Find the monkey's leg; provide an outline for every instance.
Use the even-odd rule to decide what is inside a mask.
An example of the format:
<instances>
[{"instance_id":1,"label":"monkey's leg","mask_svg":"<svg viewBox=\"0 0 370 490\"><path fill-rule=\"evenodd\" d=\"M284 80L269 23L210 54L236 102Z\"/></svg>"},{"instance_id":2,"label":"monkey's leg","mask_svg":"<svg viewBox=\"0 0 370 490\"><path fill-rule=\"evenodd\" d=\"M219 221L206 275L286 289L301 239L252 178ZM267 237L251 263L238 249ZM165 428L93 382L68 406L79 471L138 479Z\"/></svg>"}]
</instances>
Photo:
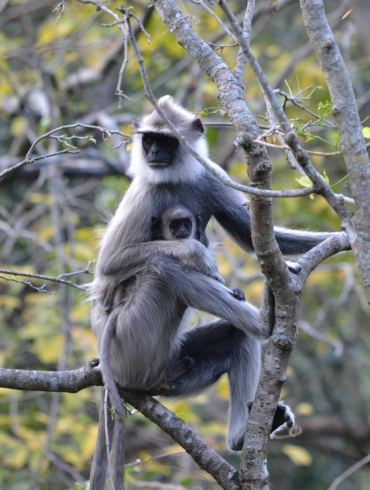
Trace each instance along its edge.
<instances>
[{"instance_id":1,"label":"monkey's leg","mask_svg":"<svg viewBox=\"0 0 370 490\"><path fill-rule=\"evenodd\" d=\"M106 444L105 421L104 414L102 410L99 415L99 423L98 434L90 477L90 490L105 490L106 485L108 465ZM114 427L114 420L108 415L108 435L111 448L112 446L112 439ZM104 405L104 390L101 391L103 392L102 399L102 408Z\"/></svg>"},{"instance_id":2,"label":"monkey's leg","mask_svg":"<svg viewBox=\"0 0 370 490\"><path fill-rule=\"evenodd\" d=\"M160 257L153 260L161 274L167 278L167 286L176 293L178 300L184 304L217 316L228 321L235 326L239 328L261 340L268 338L271 332L262 324L259 310L248 302L244 301L240 301L234 297L230 290L217 281L199 272L192 268L184 266L168 258Z\"/></svg>"},{"instance_id":3,"label":"monkey's leg","mask_svg":"<svg viewBox=\"0 0 370 490\"><path fill-rule=\"evenodd\" d=\"M168 397L190 395L202 391L216 382L223 374L227 373L229 377L230 400L229 419L229 431L227 442L229 448L236 451L242 449L249 411L248 403L254 400L261 369L261 344L255 339L222 319L207 325L194 328L184 333L180 338L181 346L176 359L191 358L194 365L185 373L176 379L172 379L169 383L169 389L161 389L159 395ZM166 378L170 379L171 371Z\"/></svg>"}]
</instances>

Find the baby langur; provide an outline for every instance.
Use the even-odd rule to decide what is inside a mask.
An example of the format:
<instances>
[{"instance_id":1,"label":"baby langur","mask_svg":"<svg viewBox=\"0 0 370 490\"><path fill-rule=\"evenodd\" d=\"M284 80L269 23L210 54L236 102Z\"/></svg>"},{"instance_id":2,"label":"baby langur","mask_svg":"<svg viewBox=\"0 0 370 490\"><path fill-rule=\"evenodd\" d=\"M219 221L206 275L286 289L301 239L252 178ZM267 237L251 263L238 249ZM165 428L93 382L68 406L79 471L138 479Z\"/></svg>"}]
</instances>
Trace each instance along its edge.
<instances>
[{"instance_id":1,"label":"baby langur","mask_svg":"<svg viewBox=\"0 0 370 490\"><path fill-rule=\"evenodd\" d=\"M164 212L161 218L152 217L152 240L169 240L194 239L202 243L205 247L209 247L209 242L206 236L205 231L201 229L199 216L195 216L190 210L181 205L177 205L170 208ZM237 288L229 292L236 298L245 302L245 292Z\"/></svg>"},{"instance_id":2,"label":"baby langur","mask_svg":"<svg viewBox=\"0 0 370 490\"><path fill-rule=\"evenodd\" d=\"M209 243L204 231L201 228L199 215L195 216L191 211L183 206L178 205L170 208L164 212L161 218L152 217L152 240L173 240L193 238L208 247Z\"/></svg>"}]
</instances>

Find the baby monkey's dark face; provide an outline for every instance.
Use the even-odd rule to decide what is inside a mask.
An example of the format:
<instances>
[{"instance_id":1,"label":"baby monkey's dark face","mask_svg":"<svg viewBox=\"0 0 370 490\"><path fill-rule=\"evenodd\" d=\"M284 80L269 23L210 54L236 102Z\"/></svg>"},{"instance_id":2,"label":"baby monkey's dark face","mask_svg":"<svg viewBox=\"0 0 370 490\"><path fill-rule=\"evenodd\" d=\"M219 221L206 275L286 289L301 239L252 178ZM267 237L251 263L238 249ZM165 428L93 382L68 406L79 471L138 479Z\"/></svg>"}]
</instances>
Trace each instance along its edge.
<instances>
[{"instance_id":1,"label":"baby monkey's dark face","mask_svg":"<svg viewBox=\"0 0 370 490\"><path fill-rule=\"evenodd\" d=\"M148 165L154 169L160 169L165 168L173 164L176 158L179 147L179 142L173 135L146 131L142 135L142 146Z\"/></svg>"},{"instance_id":2,"label":"baby monkey's dark face","mask_svg":"<svg viewBox=\"0 0 370 490\"><path fill-rule=\"evenodd\" d=\"M184 218L174 219L170 222L169 227L171 233L174 239L187 239L191 237L192 235L193 224L191 219L186 217Z\"/></svg>"}]
</instances>

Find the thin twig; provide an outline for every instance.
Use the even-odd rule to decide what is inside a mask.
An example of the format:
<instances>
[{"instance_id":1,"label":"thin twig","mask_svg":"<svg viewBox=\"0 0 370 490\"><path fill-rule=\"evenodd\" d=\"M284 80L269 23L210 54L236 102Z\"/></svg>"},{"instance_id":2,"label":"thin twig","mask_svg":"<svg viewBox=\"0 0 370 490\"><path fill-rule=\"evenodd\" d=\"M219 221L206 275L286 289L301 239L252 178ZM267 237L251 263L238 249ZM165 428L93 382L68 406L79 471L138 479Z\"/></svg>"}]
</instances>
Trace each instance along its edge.
<instances>
[{"instance_id":1,"label":"thin twig","mask_svg":"<svg viewBox=\"0 0 370 490\"><path fill-rule=\"evenodd\" d=\"M0 269L0 274L7 274L17 276L26 277L45 280L46 281L54 282L64 284L75 288L80 290L87 291L87 286L78 285L70 281L66 281L57 277L48 276L30 273L25 273L13 270ZM83 273L87 271L79 271L75 273L70 273L72 275ZM29 283L24 283L30 285L36 289L38 289ZM47 293L50 294L56 294L54 293ZM61 275L64 276L66 275ZM47 291L42 291L45 292Z\"/></svg>"},{"instance_id":2,"label":"thin twig","mask_svg":"<svg viewBox=\"0 0 370 490\"><path fill-rule=\"evenodd\" d=\"M208 5L203 2L203 0L191 0L194 4L200 5L220 24L227 34L228 35L235 41L236 45L238 45L237 41L235 37L225 24L222 21Z\"/></svg>"},{"instance_id":3,"label":"thin twig","mask_svg":"<svg viewBox=\"0 0 370 490\"><path fill-rule=\"evenodd\" d=\"M26 155L26 158L21 162L7 169L0 173L0 179L17 169L25 165L30 164L42 159L49 158L62 154L74 154L79 153L79 150L72 150L73 146L67 149L41 156L32 158L32 154L37 144L44 139L49 138L55 133L63 130L76 128L79 127L87 129L94 129L106 134L110 136L113 134L117 134L123 137L131 139L131 136L124 133L118 130L111 130L98 126L82 124L83 123L74 123L76 124L67 125L56 128L48 132L36 139L32 144ZM63 135L58 138L61 143L67 144L63 140Z\"/></svg>"},{"instance_id":4,"label":"thin twig","mask_svg":"<svg viewBox=\"0 0 370 490\"><path fill-rule=\"evenodd\" d=\"M10 282L20 283L28 286L35 290L39 291L37 292L53 295L57 294L53 292L50 292L44 289L45 285L40 286L42 287L37 287L30 282L29 281L15 280L17 279L8 278L4 276L0 275L0 279L2 279L6 281L12 281Z\"/></svg>"},{"instance_id":5,"label":"thin twig","mask_svg":"<svg viewBox=\"0 0 370 490\"><path fill-rule=\"evenodd\" d=\"M65 149L60 151L45 155L33 158L29 158L27 157L22 161L5 170L0 173L0 179L4 178L3 177L19 168L20 168L28 164L32 164L37 161L63 154L75 154L79 153L79 150L77 150Z\"/></svg>"},{"instance_id":6,"label":"thin twig","mask_svg":"<svg viewBox=\"0 0 370 490\"><path fill-rule=\"evenodd\" d=\"M365 465L369 463L370 463L370 454L369 454L346 470L343 474L336 478L330 486L328 490L336 490L336 489L340 483L341 483L352 474Z\"/></svg>"},{"instance_id":7,"label":"thin twig","mask_svg":"<svg viewBox=\"0 0 370 490\"><path fill-rule=\"evenodd\" d=\"M315 192L323 196L337 213L345 225L350 220L350 214L345 205L344 200L333 192L328 184L315 169L306 151L300 146L297 134L291 126L277 98L276 94L269 84L265 75L243 35L242 30L234 15L225 0L218 0L219 5L224 12L230 23L233 31L248 60L253 72L262 88L269 100L285 134L285 141L291 149L296 159L312 182L315 188Z\"/></svg>"},{"instance_id":8,"label":"thin twig","mask_svg":"<svg viewBox=\"0 0 370 490\"><path fill-rule=\"evenodd\" d=\"M279 89L275 89L274 92L284 97L286 101L290 101L293 104L298 107L302 110L308 113L314 117L319 120L321 119L326 124L334 128L337 127L333 123L325 119L323 119L318 115L313 112L301 104L297 101L297 95L295 96L289 96L283 91Z\"/></svg>"}]
</instances>

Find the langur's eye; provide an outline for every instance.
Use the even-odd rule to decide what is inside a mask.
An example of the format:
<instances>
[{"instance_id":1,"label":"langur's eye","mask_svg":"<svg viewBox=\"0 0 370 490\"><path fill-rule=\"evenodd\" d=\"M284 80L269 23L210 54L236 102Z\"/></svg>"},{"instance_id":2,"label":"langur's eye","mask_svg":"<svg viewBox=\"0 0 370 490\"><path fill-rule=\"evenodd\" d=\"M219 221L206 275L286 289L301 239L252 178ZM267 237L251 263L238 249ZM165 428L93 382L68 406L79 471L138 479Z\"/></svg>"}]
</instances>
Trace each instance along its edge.
<instances>
[{"instance_id":1,"label":"langur's eye","mask_svg":"<svg viewBox=\"0 0 370 490\"><path fill-rule=\"evenodd\" d=\"M148 146L152 146L153 144L153 140L149 138L146 138L145 140L145 144Z\"/></svg>"}]
</instances>

